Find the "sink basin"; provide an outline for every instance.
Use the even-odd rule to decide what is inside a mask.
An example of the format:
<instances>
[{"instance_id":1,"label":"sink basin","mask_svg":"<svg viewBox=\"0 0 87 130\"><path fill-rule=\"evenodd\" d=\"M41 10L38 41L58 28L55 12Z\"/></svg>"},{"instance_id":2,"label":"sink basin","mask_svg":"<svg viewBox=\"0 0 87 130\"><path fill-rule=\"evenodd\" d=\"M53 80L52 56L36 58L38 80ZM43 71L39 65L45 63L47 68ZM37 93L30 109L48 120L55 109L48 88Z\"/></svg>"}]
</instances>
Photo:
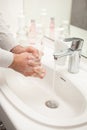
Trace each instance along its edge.
<instances>
[{"instance_id":1,"label":"sink basin","mask_svg":"<svg viewBox=\"0 0 87 130\"><path fill-rule=\"evenodd\" d=\"M53 86L53 74L54 72L52 68L46 67L47 73L45 78L44 79L40 79L31 77L25 77L22 75L16 72L9 69L10 70L5 70L6 84L1 91L10 102L18 111L29 119L46 126L57 128L68 128L75 127L86 124L87 122L87 113L86 100L85 98L79 89L68 79L59 71L57 71L55 72L55 76L54 89ZM8 74L9 72L9 76L8 78Z\"/></svg>"}]
</instances>

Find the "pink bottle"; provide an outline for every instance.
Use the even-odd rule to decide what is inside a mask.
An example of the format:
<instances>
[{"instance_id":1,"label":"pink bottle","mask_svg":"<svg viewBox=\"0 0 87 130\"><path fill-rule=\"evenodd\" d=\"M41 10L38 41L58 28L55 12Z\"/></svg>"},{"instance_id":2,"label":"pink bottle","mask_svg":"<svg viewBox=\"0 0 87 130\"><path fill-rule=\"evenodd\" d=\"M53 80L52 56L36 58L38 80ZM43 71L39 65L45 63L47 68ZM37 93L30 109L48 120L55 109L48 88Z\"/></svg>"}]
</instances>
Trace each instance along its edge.
<instances>
[{"instance_id":1,"label":"pink bottle","mask_svg":"<svg viewBox=\"0 0 87 130\"><path fill-rule=\"evenodd\" d=\"M36 33L36 25L35 20L32 19L30 24L29 31L31 33Z\"/></svg>"},{"instance_id":2,"label":"pink bottle","mask_svg":"<svg viewBox=\"0 0 87 130\"><path fill-rule=\"evenodd\" d=\"M36 24L34 19L32 19L30 23L28 37L29 35L29 42L33 44L35 44L35 40L37 33L36 28Z\"/></svg>"},{"instance_id":3,"label":"pink bottle","mask_svg":"<svg viewBox=\"0 0 87 130\"><path fill-rule=\"evenodd\" d=\"M50 38L54 39L55 37L55 21L54 17L51 17L50 20L49 30L49 34Z\"/></svg>"},{"instance_id":4,"label":"pink bottle","mask_svg":"<svg viewBox=\"0 0 87 130\"><path fill-rule=\"evenodd\" d=\"M55 28L55 21L54 17L51 17L50 20L50 30L54 30Z\"/></svg>"}]
</instances>

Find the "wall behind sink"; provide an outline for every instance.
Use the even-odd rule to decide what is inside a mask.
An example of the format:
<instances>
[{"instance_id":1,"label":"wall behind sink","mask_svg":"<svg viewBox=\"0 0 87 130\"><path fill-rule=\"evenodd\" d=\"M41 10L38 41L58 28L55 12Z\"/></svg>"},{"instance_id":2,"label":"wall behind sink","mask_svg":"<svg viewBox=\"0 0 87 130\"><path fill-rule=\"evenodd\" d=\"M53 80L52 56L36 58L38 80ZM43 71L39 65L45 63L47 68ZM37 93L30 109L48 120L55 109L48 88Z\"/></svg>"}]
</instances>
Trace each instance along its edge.
<instances>
[{"instance_id":1,"label":"wall behind sink","mask_svg":"<svg viewBox=\"0 0 87 130\"><path fill-rule=\"evenodd\" d=\"M23 0L0 0L0 13L2 13L5 20L7 24L11 26L11 30L12 32L16 32L17 30L17 18L20 13L23 9Z\"/></svg>"}]
</instances>

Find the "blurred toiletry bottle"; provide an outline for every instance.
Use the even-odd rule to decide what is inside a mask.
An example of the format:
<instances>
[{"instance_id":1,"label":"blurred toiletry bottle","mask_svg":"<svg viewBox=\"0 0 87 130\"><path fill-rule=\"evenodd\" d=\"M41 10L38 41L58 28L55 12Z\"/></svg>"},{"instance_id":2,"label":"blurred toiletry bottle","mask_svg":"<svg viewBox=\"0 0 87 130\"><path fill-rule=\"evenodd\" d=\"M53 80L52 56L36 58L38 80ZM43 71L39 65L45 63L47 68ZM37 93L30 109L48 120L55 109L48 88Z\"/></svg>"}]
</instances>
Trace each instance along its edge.
<instances>
[{"instance_id":1,"label":"blurred toiletry bottle","mask_svg":"<svg viewBox=\"0 0 87 130\"><path fill-rule=\"evenodd\" d=\"M71 37L70 36L70 24L68 20L64 20L61 25L62 28L64 28L64 34L65 38Z\"/></svg>"},{"instance_id":2,"label":"blurred toiletry bottle","mask_svg":"<svg viewBox=\"0 0 87 130\"><path fill-rule=\"evenodd\" d=\"M16 37L18 42L20 43L24 43L22 42L26 41L27 36L26 36L25 23L25 17L23 13L23 12L22 10L18 16L18 29Z\"/></svg>"},{"instance_id":3,"label":"blurred toiletry bottle","mask_svg":"<svg viewBox=\"0 0 87 130\"><path fill-rule=\"evenodd\" d=\"M55 37L55 18L53 17L50 18L49 29L49 34L50 38L54 39Z\"/></svg>"},{"instance_id":4,"label":"blurred toiletry bottle","mask_svg":"<svg viewBox=\"0 0 87 130\"><path fill-rule=\"evenodd\" d=\"M37 35L36 22L34 19L31 19L30 24L28 28L28 35L29 41L31 44L35 44L36 35Z\"/></svg>"},{"instance_id":5,"label":"blurred toiletry bottle","mask_svg":"<svg viewBox=\"0 0 87 130\"><path fill-rule=\"evenodd\" d=\"M65 43L64 40L65 36L64 35L64 28L60 27L62 28L58 28L57 33L55 39L55 47L54 52L60 53L66 50L68 47ZM58 64L56 65L65 65L67 57L67 56L63 57L62 57L58 59L57 59L56 63Z\"/></svg>"},{"instance_id":6,"label":"blurred toiletry bottle","mask_svg":"<svg viewBox=\"0 0 87 130\"><path fill-rule=\"evenodd\" d=\"M55 19L56 18L52 17L50 19L50 24L49 27L51 31L52 29L52 32L55 28Z\"/></svg>"},{"instance_id":7,"label":"blurred toiletry bottle","mask_svg":"<svg viewBox=\"0 0 87 130\"><path fill-rule=\"evenodd\" d=\"M44 7L44 9L41 9L41 15L40 13L41 17L40 20L41 18L42 30L42 34L45 35L47 27L47 11Z\"/></svg>"},{"instance_id":8,"label":"blurred toiletry bottle","mask_svg":"<svg viewBox=\"0 0 87 130\"><path fill-rule=\"evenodd\" d=\"M31 19L29 29L29 35L33 37L37 36L36 35L36 21L33 19Z\"/></svg>"}]
</instances>

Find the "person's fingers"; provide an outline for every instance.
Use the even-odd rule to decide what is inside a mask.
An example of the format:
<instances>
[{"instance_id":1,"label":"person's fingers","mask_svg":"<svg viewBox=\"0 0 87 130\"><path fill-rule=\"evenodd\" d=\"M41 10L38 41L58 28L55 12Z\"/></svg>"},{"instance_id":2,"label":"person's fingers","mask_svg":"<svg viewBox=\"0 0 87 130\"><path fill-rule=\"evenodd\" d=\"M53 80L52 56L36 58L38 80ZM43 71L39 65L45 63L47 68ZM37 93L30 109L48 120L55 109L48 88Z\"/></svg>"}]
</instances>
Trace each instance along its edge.
<instances>
[{"instance_id":1,"label":"person's fingers","mask_svg":"<svg viewBox=\"0 0 87 130\"><path fill-rule=\"evenodd\" d=\"M46 73L46 71L42 72L44 73L33 73L33 75L32 76L41 78L45 78L44 77Z\"/></svg>"},{"instance_id":2,"label":"person's fingers","mask_svg":"<svg viewBox=\"0 0 87 130\"><path fill-rule=\"evenodd\" d=\"M39 73L43 71L43 67L41 66L36 66L38 67L34 67L34 71L37 73Z\"/></svg>"},{"instance_id":3,"label":"person's fingers","mask_svg":"<svg viewBox=\"0 0 87 130\"><path fill-rule=\"evenodd\" d=\"M36 60L29 60L28 63L28 65L35 67L33 66L41 66L41 64L39 60L34 61Z\"/></svg>"},{"instance_id":4,"label":"person's fingers","mask_svg":"<svg viewBox=\"0 0 87 130\"><path fill-rule=\"evenodd\" d=\"M24 71L24 75L27 76L31 76L40 78L44 78L44 77L46 73L45 69L40 67L32 67L28 66L30 67L25 70L27 71Z\"/></svg>"},{"instance_id":5,"label":"person's fingers","mask_svg":"<svg viewBox=\"0 0 87 130\"><path fill-rule=\"evenodd\" d=\"M41 60L40 57L36 57L34 56L30 53L29 53L27 58L30 60L34 60L35 62L39 62Z\"/></svg>"},{"instance_id":6,"label":"person's fingers","mask_svg":"<svg viewBox=\"0 0 87 130\"><path fill-rule=\"evenodd\" d=\"M44 77L46 73L45 72L39 75L40 78L44 78Z\"/></svg>"},{"instance_id":7,"label":"person's fingers","mask_svg":"<svg viewBox=\"0 0 87 130\"><path fill-rule=\"evenodd\" d=\"M39 51L35 48L31 46L27 47L26 46L26 51L33 54L34 56L38 58L39 56Z\"/></svg>"},{"instance_id":8,"label":"person's fingers","mask_svg":"<svg viewBox=\"0 0 87 130\"><path fill-rule=\"evenodd\" d=\"M10 50L11 52L17 54L24 53L26 51L25 47L21 46L22 45L18 45L16 46Z\"/></svg>"},{"instance_id":9,"label":"person's fingers","mask_svg":"<svg viewBox=\"0 0 87 130\"><path fill-rule=\"evenodd\" d=\"M34 69L35 74L36 73L38 77L43 78L45 76L46 72L46 70L41 66L36 67Z\"/></svg>"},{"instance_id":10,"label":"person's fingers","mask_svg":"<svg viewBox=\"0 0 87 130\"><path fill-rule=\"evenodd\" d=\"M41 58L43 56L43 52L42 52L35 48L31 46L30 47L26 47L26 50L25 48L26 52L31 53L37 58Z\"/></svg>"},{"instance_id":11,"label":"person's fingers","mask_svg":"<svg viewBox=\"0 0 87 130\"><path fill-rule=\"evenodd\" d=\"M30 61L30 59L34 60L35 58L30 52L27 57Z\"/></svg>"},{"instance_id":12,"label":"person's fingers","mask_svg":"<svg viewBox=\"0 0 87 130\"><path fill-rule=\"evenodd\" d=\"M34 72L34 69L33 68L35 67L29 66L24 70L24 75L27 76L32 76Z\"/></svg>"}]
</instances>

